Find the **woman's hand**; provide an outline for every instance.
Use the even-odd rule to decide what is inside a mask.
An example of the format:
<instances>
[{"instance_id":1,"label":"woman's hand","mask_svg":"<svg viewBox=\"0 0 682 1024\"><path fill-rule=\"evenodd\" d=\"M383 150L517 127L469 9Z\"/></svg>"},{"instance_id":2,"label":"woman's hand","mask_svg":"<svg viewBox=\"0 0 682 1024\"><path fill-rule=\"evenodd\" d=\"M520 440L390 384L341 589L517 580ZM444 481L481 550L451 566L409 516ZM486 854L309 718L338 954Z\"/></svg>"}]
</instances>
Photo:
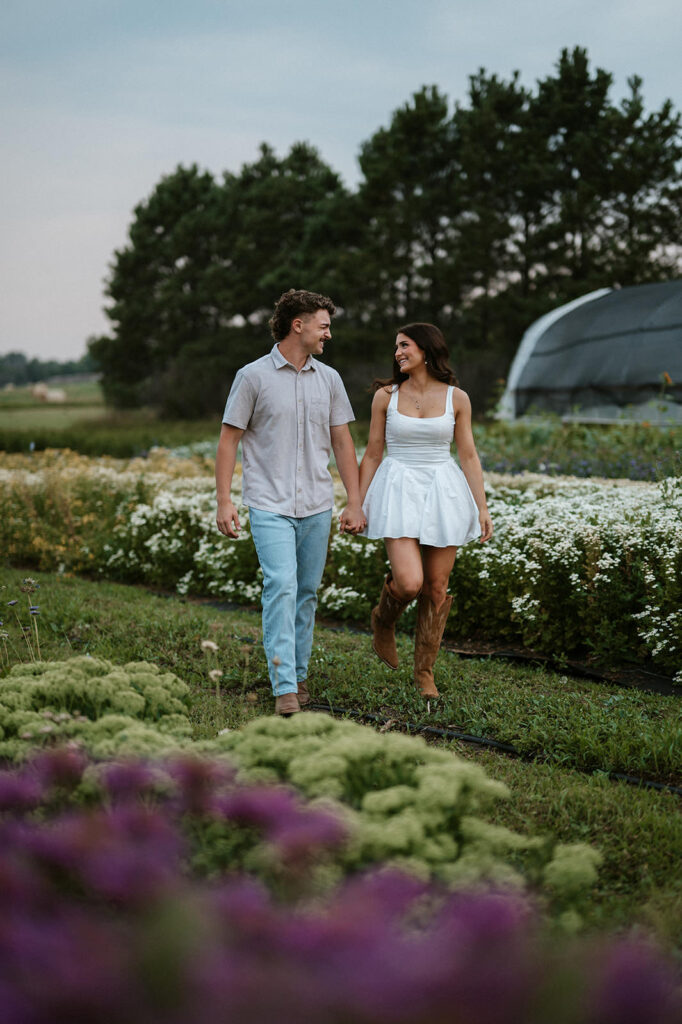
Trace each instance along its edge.
<instances>
[{"instance_id":1,"label":"woman's hand","mask_svg":"<svg viewBox=\"0 0 682 1024\"><path fill-rule=\"evenodd\" d=\"M489 511L486 507L485 509L479 512L479 520L481 531L480 542L483 543L489 540L493 534L493 526Z\"/></svg>"}]
</instances>

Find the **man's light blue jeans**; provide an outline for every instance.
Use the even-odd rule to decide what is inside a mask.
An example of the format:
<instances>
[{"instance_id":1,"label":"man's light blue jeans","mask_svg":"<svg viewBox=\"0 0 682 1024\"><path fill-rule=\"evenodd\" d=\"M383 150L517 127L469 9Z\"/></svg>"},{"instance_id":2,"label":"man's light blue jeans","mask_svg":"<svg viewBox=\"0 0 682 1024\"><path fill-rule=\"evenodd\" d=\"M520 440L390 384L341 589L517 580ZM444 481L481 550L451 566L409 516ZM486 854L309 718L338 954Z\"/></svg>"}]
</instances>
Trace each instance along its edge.
<instances>
[{"instance_id":1,"label":"man's light blue jeans","mask_svg":"<svg viewBox=\"0 0 682 1024\"><path fill-rule=\"evenodd\" d=\"M263 640L274 696L297 692L298 682L306 679L312 645L317 595L326 559L332 514L331 510L306 517L296 518L250 508L249 513L252 535L264 579L262 598Z\"/></svg>"}]
</instances>

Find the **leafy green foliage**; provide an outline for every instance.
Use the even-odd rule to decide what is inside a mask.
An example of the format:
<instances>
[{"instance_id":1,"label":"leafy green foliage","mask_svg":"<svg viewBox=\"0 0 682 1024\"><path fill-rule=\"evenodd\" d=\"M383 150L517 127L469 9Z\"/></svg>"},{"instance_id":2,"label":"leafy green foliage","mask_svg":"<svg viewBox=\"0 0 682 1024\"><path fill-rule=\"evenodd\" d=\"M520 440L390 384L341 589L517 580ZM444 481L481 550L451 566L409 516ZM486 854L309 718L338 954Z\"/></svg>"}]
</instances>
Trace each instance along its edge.
<instances>
[{"instance_id":1,"label":"leafy green foliage","mask_svg":"<svg viewBox=\"0 0 682 1024\"><path fill-rule=\"evenodd\" d=\"M49 746L67 742L84 748L94 755L106 757L121 753L150 755L178 748L185 744L192 731L187 714L188 687L171 673L162 673L155 664L138 662L116 667L107 661L86 656L78 656L62 662L37 662L15 665L0 683L0 758L21 759L38 746Z\"/></svg>"},{"instance_id":2,"label":"leafy green foliage","mask_svg":"<svg viewBox=\"0 0 682 1024\"><path fill-rule=\"evenodd\" d=\"M209 749L225 751L240 764L248 777L261 781L291 782L310 798L331 798L352 809L353 837L346 866L356 869L378 862L460 886L486 882L499 885L523 885L524 876L536 885L549 884L557 906L566 910L594 885L600 854L584 846L558 846L550 839L527 838L485 821L485 813L495 800L510 796L506 788L491 780L478 767L432 747L419 738L377 732L348 721L336 721L327 716L311 713L289 719L261 718L212 742Z\"/></svg>"}]
</instances>

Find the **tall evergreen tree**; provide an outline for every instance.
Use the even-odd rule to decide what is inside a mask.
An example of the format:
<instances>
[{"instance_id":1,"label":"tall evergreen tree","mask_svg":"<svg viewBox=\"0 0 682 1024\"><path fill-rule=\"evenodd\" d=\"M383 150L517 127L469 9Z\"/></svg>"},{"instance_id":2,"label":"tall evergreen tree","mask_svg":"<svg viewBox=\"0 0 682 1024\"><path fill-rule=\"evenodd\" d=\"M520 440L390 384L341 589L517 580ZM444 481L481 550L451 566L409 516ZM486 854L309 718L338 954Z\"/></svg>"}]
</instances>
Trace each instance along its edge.
<instances>
[{"instance_id":1,"label":"tall evergreen tree","mask_svg":"<svg viewBox=\"0 0 682 1024\"><path fill-rule=\"evenodd\" d=\"M617 117L608 97L613 75L601 69L591 72L586 50L576 47L573 51L563 50L554 74L540 81L532 102L533 114L546 139L548 179L552 205L543 237L544 263L549 281L551 301L581 294L603 283L607 252L604 210L613 193L613 160L617 129Z\"/></svg>"},{"instance_id":2,"label":"tall evergreen tree","mask_svg":"<svg viewBox=\"0 0 682 1024\"><path fill-rule=\"evenodd\" d=\"M394 112L389 126L378 131L361 146L359 161L363 176L359 189L356 210L364 225L364 242L357 270L365 314L374 322L387 324L416 319L444 320L448 318L459 297L458 249L455 222L458 209L458 179L447 100L434 86L414 94L411 101Z\"/></svg>"},{"instance_id":3,"label":"tall evergreen tree","mask_svg":"<svg viewBox=\"0 0 682 1024\"><path fill-rule=\"evenodd\" d=\"M608 271L610 282L624 286L678 275L680 270L679 247L682 236L682 183L680 179L680 164L682 160L682 142L679 114L674 112L671 101L667 99L658 111L645 114L641 79L635 76L627 80L630 92L617 111L615 142L612 164L613 188L603 215L609 230Z\"/></svg>"},{"instance_id":4,"label":"tall evergreen tree","mask_svg":"<svg viewBox=\"0 0 682 1024\"><path fill-rule=\"evenodd\" d=\"M162 178L148 199L136 207L127 245L115 254L106 293L112 301L106 312L112 323L112 335L93 339L89 345L89 351L102 371L103 388L107 400L118 406L133 406L160 399L161 374L182 348L200 336L217 331L220 323L220 313L211 288L206 287L206 272L215 259L217 190L213 177L194 166L188 168L178 167L175 172Z\"/></svg>"}]
</instances>

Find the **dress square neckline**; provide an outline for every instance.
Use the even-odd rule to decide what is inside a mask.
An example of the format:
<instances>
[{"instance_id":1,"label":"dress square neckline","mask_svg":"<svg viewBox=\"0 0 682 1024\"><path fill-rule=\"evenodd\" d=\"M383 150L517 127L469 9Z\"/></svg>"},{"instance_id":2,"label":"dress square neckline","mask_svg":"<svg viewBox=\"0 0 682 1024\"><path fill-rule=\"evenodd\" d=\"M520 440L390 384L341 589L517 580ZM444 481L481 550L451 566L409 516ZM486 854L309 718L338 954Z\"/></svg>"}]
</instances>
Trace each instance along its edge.
<instances>
[{"instance_id":1,"label":"dress square neckline","mask_svg":"<svg viewBox=\"0 0 682 1024\"><path fill-rule=\"evenodd\" d=\"M451 407L451 396L453 388L452 384L447 386L445 410L440 416L426 417L420 417L402 413L398 408L399 396L399 385L395 391L396 399L394 407L394 410L400 417L424 421L431 421L441 419L447 416L449 411L454 415L454 411Z\"/></svg>"}]
</instances>

